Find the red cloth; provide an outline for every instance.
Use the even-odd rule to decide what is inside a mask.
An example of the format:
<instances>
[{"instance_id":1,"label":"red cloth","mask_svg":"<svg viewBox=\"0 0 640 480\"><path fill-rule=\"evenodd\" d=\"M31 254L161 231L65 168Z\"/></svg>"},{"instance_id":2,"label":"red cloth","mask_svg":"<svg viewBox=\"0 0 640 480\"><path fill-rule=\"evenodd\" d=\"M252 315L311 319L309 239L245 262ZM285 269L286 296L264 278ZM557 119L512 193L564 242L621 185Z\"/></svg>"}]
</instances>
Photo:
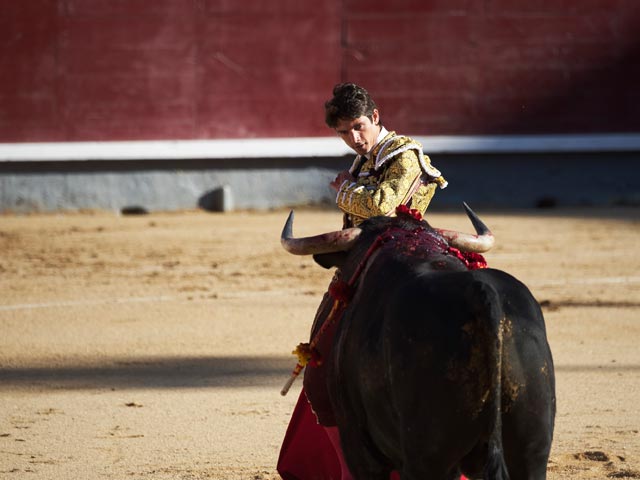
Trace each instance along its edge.
<instances>
[{"instance_id":1,"label":"red cloth","mask_svg":"<svg viewBox=\"0 0 640 480\"><path fill-rule=\"evenodd\" d=\"M339 462L332 445L322 426L318 424L302 389L288 426L281 449L277 465L277 470L283 480L341 480L341 475ZM390 480L400 480L396 471L390 475ZM467 480L463 475L459 480Z\"/></svg>"},{"instance_id":2,"label":"red cloth","mask_svg":"<svg viewBox=\"0 0 640 480\"><path fill-rule=\"evenodd\" d=\"M284 440L281 448L277 466L277 470L283 480L341 480L341 475L339 462L332 445L322 426L318 424L305 395L304 390L302 390L288 426Z\"/></svg>"}]
</instances>

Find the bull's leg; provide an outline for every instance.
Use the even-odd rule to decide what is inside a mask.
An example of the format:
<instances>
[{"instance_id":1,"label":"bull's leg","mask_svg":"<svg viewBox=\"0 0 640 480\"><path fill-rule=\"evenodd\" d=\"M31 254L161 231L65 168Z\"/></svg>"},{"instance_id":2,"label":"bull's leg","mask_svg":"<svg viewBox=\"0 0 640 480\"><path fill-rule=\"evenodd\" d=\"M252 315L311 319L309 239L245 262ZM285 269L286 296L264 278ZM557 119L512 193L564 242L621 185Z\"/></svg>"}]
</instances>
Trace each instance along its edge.
<instances>
[{"instance_id":1,"label":"bull's leg","mask_svg":"<svg viewBox=\"0 0 640 480\"><path fill-rule=\"evenodd\" d=\"M392 470L389 463L385 461L385 457L374 447L370 438L366 432L353 426L355 422L349 422L347 428L341 428L341 432L343 443L348 446L348 450L344 452L354 479L361 480L389 480Z\"/></svg>"},{"instance_id":2,"label":"bull's leg","mask_svg":"<svg viewBox=\"0 0 640 480\"><path fill-rule=\"evenodd\" d=\"M433 463L425 465L423 461L421 467L416 469L414 465L408 465L400 471L400 480L422 480L426 479L433 480L460 480L460 474L458 470L453 471L449 470L441 465L436 460Z\"/></svg>"},{"instance_id":3,"label":"bull's leg","mask_svg":"<svg viewBox=\"0 0 640 480\"><path fill-rule=\"evenodd\" d=\"M518 333L515 344L505 349L505 358L510 359L510 369L504 371L505 384L512 387L504 390L503 401L502 431L505 460L511 479L534 480L546 480L547 465L552 443L555 413L555 384L552 359L542 332L538 332L536 337L530 321L528 325L529 332L515 330L514 335ZM525 322L514 322L516 326ZM524 337L528 342L521 341Z\"/></svg>"},{"instance_id":4,"label":"bull's leg","mask_svg":"<svg viewBox=\"0 0 640 480\"><path fill-rule=\"evenodd\" d=\"M518 348L521 355L520 365L528 365L527 370L523 367L512 373L515 380L510 380L511 384L522 386L503 398L506 402L502 419L503 444L507 468L512 479L533 480L546 480L547 463L552 444L554 426L555 408L554 382L551 371L552 365L545 363L544 359L536 358L535 353L520 346Z\"/></svg>"},{"instance_id":5,"label":"bull's leg","mask_svg":"<svg viewBox=\"0 0 640 480\"><path fill-rule=\"evenodd\" d=\"M552 438L552 429L548 420L549 415L540 414L535 416L530 414L522 415L514 414L503 415L503 431L505 450L505 459L511 479L534 480L545 480Z\"/></svg>"}]
</instances>

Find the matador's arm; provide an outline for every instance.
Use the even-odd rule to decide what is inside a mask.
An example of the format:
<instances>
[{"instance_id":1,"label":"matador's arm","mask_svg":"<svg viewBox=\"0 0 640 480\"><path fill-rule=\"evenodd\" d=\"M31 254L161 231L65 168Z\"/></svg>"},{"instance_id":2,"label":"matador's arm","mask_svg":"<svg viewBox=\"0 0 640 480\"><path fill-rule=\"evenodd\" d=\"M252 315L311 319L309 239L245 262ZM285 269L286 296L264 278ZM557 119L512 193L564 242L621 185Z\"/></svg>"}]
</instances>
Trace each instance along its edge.
<instances>
[{"instance_id":1,"label":"matador's arm","mask_svg":"<svg viewBox=\"0 0 640 480\"><path fill-rule=\"evenodd\" d=\"M346 213L360 217L367 218L378 215L387 215L395 211L396 207L406 200L409 193L422 174L417 152L412 149L401 153L394 159L390 159L384 172L377 183L368 184L366 177L360 177L353 182L344 182L338 191L336 202L339 208Z\"/></svg>"}]
</instances>

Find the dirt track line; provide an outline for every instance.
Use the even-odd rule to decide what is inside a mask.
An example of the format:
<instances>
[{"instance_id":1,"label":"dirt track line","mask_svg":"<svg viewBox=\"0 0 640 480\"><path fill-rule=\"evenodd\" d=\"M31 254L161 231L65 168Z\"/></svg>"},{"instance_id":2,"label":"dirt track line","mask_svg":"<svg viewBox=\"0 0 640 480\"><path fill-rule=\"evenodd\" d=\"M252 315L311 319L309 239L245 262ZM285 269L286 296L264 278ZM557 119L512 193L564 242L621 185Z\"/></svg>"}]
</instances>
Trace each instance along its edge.
<instances>
[{"instance_id":1,"label":"dirt track line","mask_svg":"<svg viewBox=\"0 0 640 480\"><path fill-rule=\"evenodd\" d=\"M551 280L545 280L533 282L529 285L536 287L566 285L589 285L612 284L619 284L640 283L640 276L621 276L619 277L601 277L589 278L573 279Z\"/></svg>"},{"instance_id":2,"label":"dirt track line","mask_svg":"<svg viewBox=\"0 0 640 480\"><path fill-rule=\"evenodd\" d=\"M141 302L164 301L174 300L178 298L173 296L152 296L148 297L114 298L87 300L78 300L55 302L31 303L26 304L0 305L0 311L24 310L42 308L49 308L75 306L79 306L96 305L114 303L134 303Z\"/></svg>"}]
</instances>

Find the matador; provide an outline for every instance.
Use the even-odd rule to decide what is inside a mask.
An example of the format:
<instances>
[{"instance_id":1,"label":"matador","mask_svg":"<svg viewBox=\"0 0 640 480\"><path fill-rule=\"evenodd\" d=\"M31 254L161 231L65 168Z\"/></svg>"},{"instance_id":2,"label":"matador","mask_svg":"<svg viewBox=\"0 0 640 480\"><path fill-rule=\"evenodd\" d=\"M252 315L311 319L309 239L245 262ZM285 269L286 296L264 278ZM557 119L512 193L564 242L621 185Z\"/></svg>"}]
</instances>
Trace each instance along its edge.
<instances>
[{"instance_id":1,"label":"matador","mask_svg":"<svg viewBox=\"0 0 640 480\"><path fill-rule=\"evenodd\" d=\"M437 188L445 188L448 183L423 152L421 144L411 138L387 130L382 124L379 110L369 94L364 88L350 82L334 86L333 98L325 103L325 121L357 155L351 167L339 173L330 185L337 193L335 202L344 215L343 228L357 226L370 217L382 215L394 215L398 206L403 205L422 214L426 211ZM316 365L307 367L304 376L304 387L285 438L277 468L283 478L292 479L316 478L321 479L337 478L348 480L352 478L343 456L338 432L326 384L326 369L320 361ZM317 311L311 334L313 339L329 314L333 301L329 288ZM328 358L335 330L334 322L319 338L315 348L320 357ZM305 450L312 443L317 454L308 458ZM310 424L309 403L317 424ZM339 282L340 271L336 271L332 285ZM330 448L334 448L335 456L331 456Z\"/></svg>"}]
</instances>

